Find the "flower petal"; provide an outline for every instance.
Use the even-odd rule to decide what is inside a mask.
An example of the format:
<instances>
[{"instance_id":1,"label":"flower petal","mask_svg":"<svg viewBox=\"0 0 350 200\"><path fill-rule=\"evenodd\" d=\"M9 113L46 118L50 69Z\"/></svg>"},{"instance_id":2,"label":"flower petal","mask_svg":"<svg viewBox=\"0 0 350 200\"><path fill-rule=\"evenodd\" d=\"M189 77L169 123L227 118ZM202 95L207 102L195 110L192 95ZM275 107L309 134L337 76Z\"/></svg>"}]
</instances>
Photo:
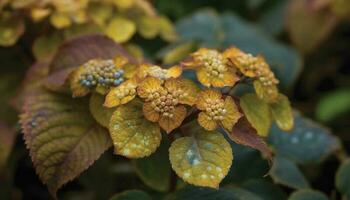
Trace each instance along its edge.
<instances>
[{"instance_id":1,"label":"flower petal","mask_svg":"<svg viewBox=\"0 0 350 200\"><path fill-rule=\"evenodd\" d=\"M231 132L233 127L242 116L242 115L239 111L232 97L228 96L227 98L226 96L224 108L226 109L226 114L224 115L224 119L221 121L224 128Z\"/></svg>"},{"instance_id":2,"label":"flower petal","mask_svg":"<svg viewBox=\"0 0 350 200\"><path fill-rule=\"evenodd\" d=\"M202 91L198 94L197 99L196 105L198 109L202 110L206 110L207 106L206 100L220 100L222 96L222 95L219 91L215 90L205 90L203 91Z\"/></svg>"},{"instance_id":3,"label":"flower petal","mask_svg":"<svg viewBox=\"0 0 350 200\"><path fill-rule=\"evenodd\" d=\"M112 88L107 95L105 100L104 105L106 107L114 107L119 105L128 103L130 101L135 98L136 94L136 89L137 85L136 80L132 79L130 79L128 80L117 87Z\"/></svg>"},{"instance_id":4,"label":"flower petal","mask_svg":"<svg viewBox=\"0 0 350 200\"><path fill-rule=\"evenodd\" d=\"M179 78L177 79L172 78L167 80L166 79L165 86L170 93L174 94L179 95L178 99L181 104L193 105L195 103L199 89L197 85L192 81L188 79Z\"/></svg>"},{"instance_id":5,"label":"flower petal","mask_svg":"<svg viewBox=\"0 0 350 200\"><path fill-rule=\"evenodd\" d=\"M137 91L138 95L142 98L146 98L151 94L157 91L161 90L162 86L161 87L162 82L161 80L153 77L147 77L142 81L137 89Z\"/></svg>"},{"instance_id":6,"label":"flower petal","mask_svg":"<svg viewBox=\"0 0 350 200\"><path fill-rule=\"evenodd\" d=\"M178 66L174 66L168 69L167 70L167 77L170 78L175 78L179 77L182 73L182 67Z\"/></svg>"},{"instance_id":7,"label":"flower petal","mask_svg":"<svg viewBox=\"0 0 350 200\"><path fill-rule=\"evenodd\" d=\"M161 116L159 122L160 127L164 129L167 133L169 133L176 128L180 126L183 120L185 119L186 115L187 112L185 107L181 105L176 107L173 113L173 117L171 118L165 116Z\"/></svg>"},{"instance_id":8,"label":"flower petal","mask_svg":"<svg viewBox=\"0 0 350 200\"><path fill-rule=\"evenodd\" d=\"M160 116L158 112L155 111L150 102L146 102L145 104L144 102L143 109L143 113L146 119L153 122L157 122L158 121Z\"/></svg>"},{"instance_id":9,"label":"flower petal","mask_svg":"<svg viewBox=\"0 0 350 200\"><path fill-rule=\"evenodd\" d=\"M198 81L202 84L207 87L210 87L211 85L212 77L208 74L207 70L203 67L202 67L198 69L196 74L197 76Z\"/></svg>"},{"instance_id":10,"label":"flower petal","mask_svg":"<svg viewBox=\"0 0 350 200\"><path fill-rule=\"evenodd\" d=\"M215 130L217 127L217 122L211 119L210 116L209 116L204 112L200 112L198 116L198 120L197 118L199 124L205 129L211 131L211 130Z\"/></svg>"}]
</instances>

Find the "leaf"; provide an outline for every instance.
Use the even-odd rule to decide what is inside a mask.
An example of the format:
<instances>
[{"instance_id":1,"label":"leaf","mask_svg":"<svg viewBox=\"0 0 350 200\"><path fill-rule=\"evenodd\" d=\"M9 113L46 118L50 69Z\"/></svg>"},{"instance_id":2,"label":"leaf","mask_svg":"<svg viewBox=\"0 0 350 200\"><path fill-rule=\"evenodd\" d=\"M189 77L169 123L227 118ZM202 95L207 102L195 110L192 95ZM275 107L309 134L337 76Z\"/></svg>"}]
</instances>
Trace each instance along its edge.
<instances>
[{"instance_id":1,"label":"leaf","mask_svg":"<svg viewBox=\"0 0 350 200\"><path fill-rule=\"evenodd\" d=\"M277 183L296 189L308 188L309 184L304 176L300 171L294 162L280 156L276 156L274 160L273 165L269 173L273 180Z\"/></svg>"},{"instance_id":2,"label":"leaf","mask_svg":"<svg viewBox=\"0 0 350 200\"><path fill-rule=\"evenodd\" d=\"M311 9L307 1L301 0L297 0L295 1L291 1L289 5L289 9L287 15L286 24L288 32L292 41L298 49L300 49L304 53L309 53L317 47L332 31L335 27L337 23L336 17L331 14L327 9L321 10Z\"/></svg>"},{"instance_id":3,"label":"leaf","mask_svg":"<svg viewBox=\"0 0 350 200\"><path fill-rule=\"evenodd\" d=\"M168 156L169 142L163 139L163 142L155 153L148 157L139 159L133 160L133 162L136 172L141 179L146 185L155 190L165 192L169 189L170 183L170 179L171 167Z\"/></svg>"},{"instance_id":4,"label":"leaf","mask_svg":"<svg viewBox=\"0 0 350 200\"><path fill-rule=\"evenodd\" d=\"M109 123L113 113L115 110L115 108L107 108L103 106L104 100L104 96L95 92L91 95L89 105L90 111L92 115L98 123L104 127L108 128L109 127Z\"/></svg>"},{"instance_id":5,"label":"leaf","mask_svg":"<svg viewBox=\"0 0 350 200\"><path fill-rule=\"evenodd\" d=\"M288 158L298 163L305 164L310 164L319 163L329 155L339 149L340 145L338 138L330 134L330 132L326 129L320 125L306 118L301 116L299 113L295 112L294 117L295 124L294 129L289 132L285 132L281 130L275 126L272 126L269 137L269 142L273 147L278 154Z\"/></svg>"},{"instance_id":6,"label":"leaf","mask_svg":"<svg viewBox=\"0 0 350 200\"><path fill-rule=\"evenodd\" d=\"M160 129L158 125L145 119L142 112L142 103L139 99L134 99L134 100L125 105L119 106L113 114L109 126L109 130L114 144L115 150L115 154L123 155L129 158L140 158L151 155L158 147L160 145L161 137Z\"/></svg>"},{"instance_id":7,"label":"leaf","mask_svg":"<svg viewBox=\"0 0 350 200\"><path fill-rule=\"evenodd\" d=\"M243 117L239 119L239 120L234 126L232 131L228 134L230 138L238 144L240 144L245 145L258 150L263 154L265 158L271 159L272 155L271 151L264 140L258 135L256 131L251 125L245 117Z\"/></svg>"},{"instance_id":8,"label":"leaf","mask_svg":"<svg viewBox=\"0 0 350 200\"><path fill-rule=\"evenodd\" d=\"M340 192L348 198L350 198L350 160L348 159L342 163L336 173L335 182L336 187L339 192Z\"/></svg>"},{"instance_id":9,"label":"leaf","mask_svg":"<svg viewBox=\"0 0 350 200\"><path fill-rule=\"evenodd\" d=\"M277 1L270 6L266 11L262 13L262 15L259 20L259 26L267 33L271 35L276 36L280 34L284 29L284 25L285 16L284 18L287 8L288 0L279 0L281 1Z\"/></svg>"},{"instance_id":10,"label":"leaf","mask_svg":"<svg viewBox=\"0 0 350 200\"><path fill-rule=\"evenodd\" d=\"M328 197L324 194L318 191L309 189L303 189L292 193L288 199L289 200L328 200Z\"/></svg>"},{"instance_id":11,"label":"leaf","mask_svg":"<svg viewBox=\"0 0 350 200\"><path fill-rule=\"evenodd\" d=\"M156 37L159 32L159 24L158 17L156 16L141 16L137 21L137 29L141 36L147 39L151 39L155 37Z\"/></svg>"},{"instance_id":12,"label":"leaf","mask_svg":"<svg viewBox=\"0 0 350 200\"><path fill-rule=\"evenodd\" d=\"M194 133L190 136L182 137L175 140L171 145L169 152L170 161L174 170L180 178L181 177L184 181L197 186L205 186L215 188L217 188L222 180L227 174L231 166L233 158L232 150L229 144L223 136L219 132L213 131L206 131L203 129L192 130Z\"/></svg>"},{"instance_id":13,"label":"leaf","mask_svg":"<svg viewBox=\"0 0 350 200\"><path fill-rule=\"evenodd\" d=\"M173 64L182 60L186 58L189 54L195 50L196 45L192 42L187 42L179 44L169 46L160 52L159 51L158 57L162 58L163 64Z\"/></svg>"},{"instance_id":14,"label":"leaf","mask_svg":"<svg viewBox=\"0 0 350 200\"><path fill-rule=\"evenodd\" d=\"M117 194L111 197L110 200L152 200L152 198L146 193L140 190L127 190L127 191Z\"/></svg>"},{"instance_id":15,"label":"leaf","mask_svg":"<svg viewBox=\"0 0 350 200\"><path fill-rule=\"evenodd\" d=\"M253 180L249 180L243 184L243 187L253 193L265 200L276 200L287 199L287 196L282 189L275 184L271 183L271 182L264 179L251 179Z\"/></svg>"},{"instance_id":16,"label":"leaf","mask_svg":"<svg viewBox=\"0 0 350 200\"><path fill-rule=\"evenodd\" d=\"M19 38L24 32L25 26L24 27L24 22L20 17L20 16L11 15L11 13L9 12L2 12L0 15L0 46L11 46L15 44Z\"/></svg>"},{"instance_id":17,"label":"leaf","mask_svg":"<svg viewBox=\"0 0 350 200\"><path fill-rule=\"evenodd\" d=\"M186 186L167 197L166 200L215 200L213 199L222 200L262 200L261 198L250 192L246 190L239 188L234 187L230 188L220 189L215 189L199 187L190 186Z\"/></svg>"},{"instance_id":18,"label":"leaf","mask_svg":"<svg viewBox=\"0 0 350 200\"><path fill-rule=\"evenodd\" d=\"M24 112L21 116L21 123L24 135L26 145L29 150L36 171L43 183L47 185L52 195L56 197L56 191L66 183L75 178L82 172L88 168L93 162L99 158L101 154L111 146L111 141L106 130L97 124L89 113L87 102L83 100L73 100L70 96L54 94L43 90L39 92L26 98Z\"/></svg>"},{"instance_id":19,"label":"leaf","mask_svg":"<svg viewBox=\"0 0 350 200\"><path fill-rule=\"evenodd\" d=\"M61 88L64 84L68 77L71 72L77 67L92 59L98 58L103 59L109 59L113 58L118 55L121 55L128 58L132 61L134 60L123 48L123 47L117 44L112 40L104 36L96 34L87 35L71 39L62 44L54 57L50 65L49 76L46 81L46 85L51 89Z\"/></svg>"},{"instance_id":20,"label":"leaf","mask_svg":"<svg viewBox=\"0 0 350 200\"><path fill-rule=\"evenodd\" d=\"M316 118L324 122L328 122L335 119L338 116L345 113L350 111L350 88L346 88L348 89L339 89L331 92L322 97L319 103L317 104L316 109Z\"/></svg>"},{"instance_id":21,"label":"leaf","mask_svg":"<svg viewBox=\"0 0 350 200\"><path fill-rule=\"evenodd\" d=\"M126 42L131 39L131 38L134 34L136 30L136 26L133 21L123 17L114 17L109 23L106 28L105 30L105 34L114 40L115 42L122 43Z\"/></svg>"},{"instance_id":22,"label":"leaf","mask_svg":"<svg viewBox=\"0 0 350 200\"><path fill-rule=\"evenodd\" d=\"M288 131L292 129L294 125L294 119L292 109L289 101L287 97L281 94L280 93L275 103L270 104L271 112L276 122L277 126L283 130Z\"/></svg>"},{"instance_id":23,"label":"leaf","mask_svg":"<svg viewBox=\"0 0 350 200\"><path fill-rule=\"evenodd\" d=\"M271 119L270 112L268 104L261 100L254 94L246 94L240 98L240 105L246 117L252 126L257 130L257 134L261 136L265 137L268 135L271 124Z\"/></svg>"}]
</instances>

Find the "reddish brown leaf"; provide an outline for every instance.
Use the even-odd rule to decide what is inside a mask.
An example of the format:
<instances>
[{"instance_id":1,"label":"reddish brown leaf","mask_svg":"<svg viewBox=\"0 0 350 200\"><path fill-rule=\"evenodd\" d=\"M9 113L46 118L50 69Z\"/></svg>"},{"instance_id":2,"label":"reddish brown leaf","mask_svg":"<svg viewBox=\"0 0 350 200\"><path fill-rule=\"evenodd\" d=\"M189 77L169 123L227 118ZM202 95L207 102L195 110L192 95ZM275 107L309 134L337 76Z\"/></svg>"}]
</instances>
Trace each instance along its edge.
<instances>
[{"instance_id":1,"label":"reddish brown leaf","mask_svg":"<svg viewBox=\"0 0 350 200\"><path fill-rule=\"evenodd\" d=\"M258 135L256 131L251 125L245 117L242 117L236 124L233 128L232 132L230 134L229 132L229 137L236 143L248 146L258 150L262 153L265 158L270 159L271 159L272 155L272 153L263 138Z\"/></svg>"},{"instance_id":2,"label":"reddish brown leaf","mask_svg":"<svg viewBox=\"0 0 350 200\"><path fill-rule=\"evenodd\" d=\"M75 68L79 66L92 59L98 58L103 59L111 59L117 55L121 55L129 58L132 62L136 62L136 60L126 52L122 46L116 43L112 40L105 36L97 34L88 35L77 37L67 41L62 44L54 57L50 65L49 71L49 75L46 81L46 85L51 89L55 90L59 89L63 86L71 71Z\"/></svg>"},{"instance_id":3,"label":"reddish brown leaf","mask_svg":"<svg viewBox=\"0 0 350 200\"><path fill-rule=\"evenodd\" d=\"M15 131L7 125L1 122L0 123L0 181L1 183L2 175L6 175L3 172L6 162L11 150L14 143L15 137Z\"/></svg>"}]
</instances>

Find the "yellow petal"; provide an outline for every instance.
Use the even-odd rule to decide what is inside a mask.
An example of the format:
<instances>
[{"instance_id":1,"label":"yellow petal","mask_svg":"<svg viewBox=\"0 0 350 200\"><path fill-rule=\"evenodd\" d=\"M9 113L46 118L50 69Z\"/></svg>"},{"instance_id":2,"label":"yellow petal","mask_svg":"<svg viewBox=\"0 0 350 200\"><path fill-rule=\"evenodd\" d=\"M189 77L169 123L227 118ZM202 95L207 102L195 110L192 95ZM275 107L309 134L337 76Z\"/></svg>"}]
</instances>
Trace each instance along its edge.
<instances>
[{"instance_id":1,"label":"yellow petal","mask_svg":"<svg viewBox=\"0 0 350 200\"><path fill-rule=\"evenodd\" d=\"M137 91L138 95L142 98L146 98L151 94L157 91L161 90L162 86L161 87L162 82L161 80L153 77L147 77L142 81L137 89Z\"/></svg>"},{"instance_id":2,"label":"yellow petal","mask_svg":"<svg viewBox=\"0 0 350 200\"><path fill-rule=\"evenodd\" d=\"M79 67L71 73L69 77L71 90L72 92L73 97L80 97L84 96L90 92L89 88L85 87L83 87L80 83L80 76L82 72L83 74L84 69L83 67Z\"/></svg>"},{"instance_id":3,"label":"yellow petal","mask_svg":"<svg viewBox=\"0 0 350 200\"><path fill-rule=\"evenodd\" d=\"M207 105L206 101L209 100L213 100L213 101L221 99L222 95L219 91L215 90L204 90L199 93L197 98L196 107L201 110L206 110L207 106Z\"/></svg>"},{"instance_id":4,"label":"yellow petal","mask_svg":"<svg viewBox=\"0 0 350 200\"><path fill-rule=\"evenodd\" d=\"M105 100L104 105L106 107L114 107L119 105L128 103L130 101L135 98L136 94L136 90L137 84L135 80L133 79L129 79L117 87L112 88L107 95Z\"/></svg>"},{"instance_id":5,"label":"yellow petal","mask_svg":"<svg viewBox=\"0 0 350 200\"><path fill-rule=\"evenodd\" d=\"M170 68L167 70L167 77L171 78L175 78L179 77L182 73L182 67L178 66L174 66Z\"/></svg>"},{"instance_id":6,"label":"yellow petal","mask_svg":"<svg viewBox=\"0 0 350 200\"><path fill-rule=\"evenodd\" d=\"M150 102L146 102L145 104L144 102L143 109L143 113L146 119L153 122L157 122L159 119L160 115L159 113L155 111Z\"/></svg>"},{"instance_id":7,"label":"yellow petal","mask_svg":"<svg viewBox=\"0 0 350 200\"><path fill-rule=\"evenodd\" d=\"M233 86L239 79L235 72L236 71L231 68L229 68L228 71L227 71L222 74L224 76L222 77L213 77L211 81L211 85L215 87L218 87Z\"/></svg>"},{"instance_id":8,"label":"yellow petal","mask_svg":"<svg viewBox=\"0 0 350 200\"><path fill-rule=\"evenodd\" d=\"M198 120L197 118L199 124L205 129L209 131L215 130L217 127L217 122L212 119L211 118L211 117L204 112L200 112L198 116Z\"/></svg>"},{"instance_id":9,"label":"yellow petal","mask_svg":"<svg viewBox=\"0 0 350 200\"><path fill-rule=\"evenodd\" d=\"M169 133L176 128L180 126L183 120L185 119L186 115L187 112L185 107L180 105L180 106L175 107L175 110L172 112L173 116L174 117L170 118L165 116L161 116L159 122L160 127L164 129L167 133Z\"/></svg>"},{"instance_id":10,"label":"yellow petal","mask_svg":"<svg viewBox=\"0 0 350 200\"><path fill-rule=\"evenodd\" d=\"M115 64L118 69L125 65L125 64L129 63L129 60L125 57L120 55L116 55L118 56L115 56L113 60Z\"/></svg>"},{"instance_id":11,"label":"yellow petal","mask_svg":"<svg viewBox=\"0 0 350 200\"><path fill-rule=\"evenodd\" d=\"M238 110L238 109L232 97L228 96L225 100L224 109L226 109L226 114L224 115L224 119L221 121L224 128L230 132L231 132L233 127L237 122L238 120L242 115Z\"/></svg>"},{"instance_id":12,"label":"yellow petal","mask_svg":"<svg viewBox=\"0 0 350 200\"><path fill-rule=\"evenodd\" d=\"M170 93L174 94L179 95L178 97L179 103L183 104L192 105L195 103L199 89L195 83L188 79L179 78L177 79L172 78L165 81L165 86L168 90Z\"/></svg>"},{"instance_id":13,"label":"yellow petal","mask_svg":"<svg viewBox=\"0 0 350 200\"><path fill-rule=\"evenodd\" d=\"M198 81L202 84L207 87L210 87L211 85L212 79L210 75L208 74L207 70L203 67L202 67L198 69L196 74L197 76Z\"/></svg>"}]
</instances>

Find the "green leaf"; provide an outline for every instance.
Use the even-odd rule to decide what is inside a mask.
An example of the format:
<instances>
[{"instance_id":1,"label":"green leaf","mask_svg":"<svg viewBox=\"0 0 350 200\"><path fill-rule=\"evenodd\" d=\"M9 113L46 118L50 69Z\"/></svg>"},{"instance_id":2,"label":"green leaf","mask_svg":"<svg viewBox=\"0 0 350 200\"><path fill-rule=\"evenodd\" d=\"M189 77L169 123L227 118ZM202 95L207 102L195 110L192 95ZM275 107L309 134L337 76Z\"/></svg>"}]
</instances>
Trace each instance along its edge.
<instances>
[{"instance_id":1,"label":"green leaf","mask_svg":"<svg viewBox=\"0 0 350 200\"><path fill-rule=\"evenodd\" d=\"M113 114L109 124L109 128L110 134L114 144L115 149L115 153L121 155L125 156L129 158L140 158L151 155L158 147L162 138L159 126L155 123L151 122L144 118L142 110L142 102L138 99L134 99L134 100L124 105L118 107Z\"/></svg>"},{"instance_id":2,"label":"green leaf","mask_svg":"<svg viewBox=\"0 0 350 200\"><path fill-rule=\"evenodd\" d=\"M24 135L25 142L35 167L36 171L43 183L47 185L52 195L55 196L56 192L62 185L75 178L82 172L88 168L101 154L111 146L111 141L106 129L103 128L96 123L88 111L88 102L83 100L73 100L70 96L54 94L43 90L35 94L27 97L25 101L24 113L21 116L21 123Z\"/></svg>"},{"instance_id":3,"label":"green leaf","mask_svg":"<svg viewBox=\"0 0 350 200\"><path fill-rule=\"evenodd\" d=\"M269 137L269 142L273 147L278 154L288 158L298 163L304 164L308 164L319 163L325 158L329 155L337 150L340 146L338 138L330 134L329 130L326 129L320 125L302 116L295 111L294 116L295 125L293 130L289 132L285 132L281 130L275 126L272 126Z\"/></svg>"},{"instance_id":4,"label":"green leaf","mask_svg":"<svg viewBox=\"0 0 350 200\"><path fill-rule=\"evenodd\" d=\"M140 190L129 190L112 196L110 200L152 200L152 198L146 193Z\"/></svg>"},{"instance_id":5,"label":"green leaf","mask_svg":"<svg viewBox=\"0 0 350 200\"><path fill-rule=\"evenodd\" d=\"M309 184L304 176L298 168L295 163L285 158L280 156L276 156L274 160L273 165L269 173L273 180L277 183L296 189L308 188Z\"/></svg>"},{"instance_id":6,"label":"green leaf","mask_svg":"<svg viewBox=\"0 0 350 200\"><path fill-rule=\"evenodd\" d=\"M39 60L52 57L56 52L59 46L63 39L62 38L58 33L54 33L49 35L44 35L37 38L36 39L34 42L32 49L34 55L37 60Z\"/></svg>"},{"instance_id":7,"label":"green leaf","mask_svg":"<svg viewBox=\"0 0 350 200\"><path fill-rule=\"evenodd\" d=\"M164 64L172 64L180 61L186 58L191 52L195 50L196 45L192 42L186 42L184 43L177 44L175 45L171 45L159 52L158 57L162 58Z\"/></svg>"},{"instance_id":8,"label":"green leaf","mask_svg":"<svg viewBox=\"0 0 350 200\"><path fill-rule=\"evenodd\" d=\"M287 199L287 196L282 189L275 184L271 183L271 182L264 179L253 179L249 180L243 184L243 187L253 193L265 200L278 200Z\"/></svg>"},{"instance_id":9,"label":"green leaf","mask_svg":"<svg viewBox=\"0 0 350 200\"><path fill-rule=\"evenodd\" d=\"M159 26L158 17L156 16L141 16L137 21L137 29L141 36L147 39L151 39L155 37L156 37L159 32Z\"/></svg>"},{"instance_id":10,"label":"green leaf","mask_svg":"<svg viewBox=\"0 0 350 200\"><path fill-rule=\"evenodd\" d=\"M318 191L313 190L309 189L302 189L304 190L299 190L295 192L294 191L288 199L289 200L328 200L328 197L324 194Z\"/></svg>"},{"instance_id":11,"label":"green leaf","mask_svg":"<svg viewBox=\"0 0 350 200\"><path fill-rule=\"evenodd\" d=\"M10 12L2 12L0 15L0 46L11 46L15 44L19 38L24 32L25 27L24 25L24 21L18 16L12 16Z\"/></svg>"},{"instance_id":12,"label":"green leaf","mask_svg":"<svg viewBox=\"0 0 350 200\"><path fill-rule=\"evenodd\" d=\"M170 179L171 167L168 156L169 142L163 139L163 142L155 153L148 157L139 159L133 160L133 162L136 172L143 182L148 186L155 190L164 192L168 190L170 185Z\"/></svg>"},{"instance_id":13,"label":"green leaf","mask_svg":"<svg viewBox=\"0 0 350 200\"><path fill-rule=\"evenodd\" d=\"M348 198L350 198L350 160L348 159L342 163L336 174L335 182L337 190L343 194Z\"/></svg>"},{"instance_id":14,"label":"green leaf","mask_svg":"<svg viewBox=\"0 0 350 200\"><path fill-rule=\"evenodd\" d=\"M205 186L215 188L217 188L222 180L227 174L231 166L233 158L232 150L230 145L220 133L215 131L207 131L199 127L197 130L193 130L193 134L190 136L182 137L175 140L171 145L169 152L170 161L174 170L177 174L180 177L187 182L199 186Z\"/></svg>"},{"instance_id":15,"label":"green leaf","mask_svg":"<svg viewBox=\"0 0 350 200\"><path fill-rule=\"evenodd\" d=\"M292 109L289 101L287 97L281 94L280 93L275 103L270 104L271 112L276 122L277 126L283 130L287 131L292 129L294 125L294 119Z\"/></svg>"},{"instance_id":16,"label":"green leaf","mask_svg":"<svg viewBox=\"0 0 350 200\"><path fill-rule=\"evenodd\" d=\"M271 124L271 119L270 112L268 104L261 100L254 94L245 94L240 100L240 105L246 117L250 123L257 131L258 135L265 137L268 135Z\"/></svg>"},{"instance_id":17,"label":"green leaf","mask_svg":"<svg viewBox=\"0 0 350 200\"><path fill-rule=\"evenodd\" d=\"M345 113L350 111L350 88L346 88L348 89L339 89L331 92L322 97L316 108L316 118L324 122L328 122L334 119L338 116Z\"/></svg>"},{"instance_id":18,"label":"green leaf","mask_svg":"<svg viewBox=\"0 0 350 200\"><path fill-rule=\"evenodd\" d=\"M279 1L274 1L273 5L270 6L267 10L262 13L262 15L259 20L259 26L267 33L273 36L277 36L278 35L284 30L285 14L287 10L288 6L287 6L289 1L287 0L277 0Z\"/></svg>"},{"instance_id":19,"label":"green leaf","mask_svg":"<svg viewBox=\"0 0 350 200\"><path fill-rule=\"evenodd\" d=\"M261 198L250 192L246 190L239 188L235 188L215 189L199 187L187 186L177 191L166 198L166 200L220 200L262 200Z\"/></svg>"},{"instance_id":20,"label":"green leaf","mask_svg":"<svg viewBox=\"0 0 350 200\"><path fill-rule=\"evenodd\" d=\"M105 34L111 38L116 42L121 43L126 42L131 39L131 38L134 34L136 31L136 26L133 21L123 17L114 17L109 23L106 28L105 30Z\"/></svg>"},{"instance_id":21,"label":"green leaf","mask_svg":"<svg viewBox=\"0 0 350 200\"><path fill-rule=\"evenodd\" d=\"M90 111L92 115L98 123L104 127L108 128L109 127L109 123L113 113L115 110L115 108L107 108L103 106L104 100L104 96L95 92L91 95L89 105Z\"/></svg>"}]
</instances>

